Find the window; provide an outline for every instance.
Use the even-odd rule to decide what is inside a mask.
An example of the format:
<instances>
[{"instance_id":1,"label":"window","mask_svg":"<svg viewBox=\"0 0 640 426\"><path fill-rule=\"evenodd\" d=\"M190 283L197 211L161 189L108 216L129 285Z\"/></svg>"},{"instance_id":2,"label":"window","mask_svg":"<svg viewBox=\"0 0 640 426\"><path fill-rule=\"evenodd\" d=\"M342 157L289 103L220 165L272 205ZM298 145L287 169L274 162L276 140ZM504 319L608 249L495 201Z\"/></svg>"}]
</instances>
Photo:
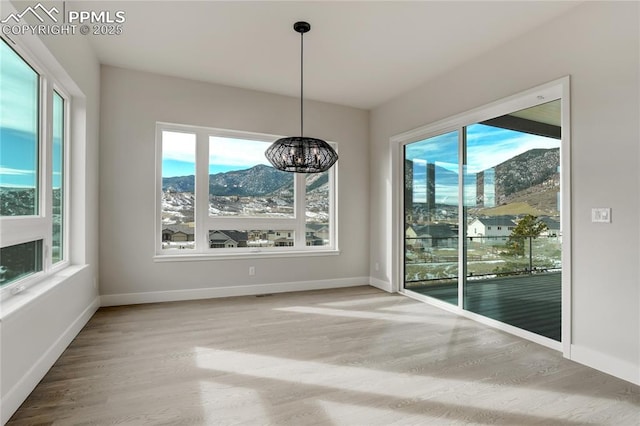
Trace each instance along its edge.
<instances>
[{"instance_id":1,"label":"window","mask_svg":"<svg viewBox=\"0 0 640 426\"><path fill-rule=\"evenodd\" d=\"M44 69L31 60L16 46L10 45L3 39L0 45L0 242L0 286L3 290L34 282L67 263L65 178L67 134L66 127L68 99L63 90Z\"/></svg>"},{"instance_id":2,"label":"window","mask_svg":"<svg viewBox=\"0 0 640 426\"><path fill-rule=\"evenodd\" d=\"M162 210L161 214L162 228L162 249L195 249L194 231L195 221L195 181L196 139L195 134L171 131L162 131Z\"/></svg>"},{"instance_id":3,"label":"window","mask_svg":"<svg viewBox=\"0 0 640 426\"><path fill-rule=\"evenodd\" d=\"M230 216L260 218L284 218L291 219L295 217L294 204L294 174L277 170L270 165L262 153L270 146L270 142L215 136L209 136L209 216L218 218Z\"/></svg>"},{"instance_id":4,"label":"window","mask_svg":"<svg viewBox=\"0 0 640 426\"><path fill-rule=\"evenodd\" d=\"M51 171L52 193L52 263L56 263L63 260L64 226L63 222L64 212L64 187L63 183L64 169L64 99L59 93L54 91L53 95L52 124L52 164Z\"/></svg>"},{"instance_id":5,"label":"window","mask_svg":"<svg viewBox=\"0 0 640 426\"><path fill-rule=\"evenodd\" d=\"M40 134L39 128L40 78L38 73L3 41L1 54L2 60L0 79L2 110L0 127L2 132L0 166L1 164L0 184L2 199L0 210L3 217L12 216L34 216L39 214L40 196L39 186Z\"/></svg>"},{"instance_id":6,"label":"window","mask_svg":"<svg viewBox=\"0 0 640 426\"><path fill-rule=\"evenodd\" d=\"M279 171L272 167L263 153L278 136L238 132L198 127L157 123L158 181L158 218L156 255L246 254L330 250L335 250L337 245L334 233L335 167L324 173L306 175Z\"/></svg>"}]
</instances>

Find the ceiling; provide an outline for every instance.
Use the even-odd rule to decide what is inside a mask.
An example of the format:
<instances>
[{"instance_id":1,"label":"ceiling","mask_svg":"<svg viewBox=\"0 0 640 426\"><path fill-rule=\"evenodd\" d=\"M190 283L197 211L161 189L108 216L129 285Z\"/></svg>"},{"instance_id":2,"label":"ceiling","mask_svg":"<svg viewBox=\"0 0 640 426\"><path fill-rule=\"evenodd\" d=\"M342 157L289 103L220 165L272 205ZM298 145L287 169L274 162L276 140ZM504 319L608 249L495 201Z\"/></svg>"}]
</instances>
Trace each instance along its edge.
<instances>
[{"instance_id":1,"label":"ceiling","mask_svg":"<svg viewBox=\"0 0 640 426\"><path fill-rule=\"evenodd\" d=\"M564 1L431 2L377 1L257 1L67 1L69 9L125 11L126 21L122 24L123 35L88 36L101 63L127 68L291 96L299 96L299 72L300 36L291 29L294 22L305 19L313 27L305 36L305 98L367 109L375 107L451 69L557 17L580 3Z\"/></svg>"},{"instance_id":2,"label":"ceiling","mask_svg":"<svg viewBox=\"0 0 640 426\"><path fill-rule=\"evenodd\" d=\"M561 100L555 100L550 102L549 102L532 107L519 111L511 113L510 115L536 122L561 127Z\"/></svg>"},{"instance_id":3,"label":"ceiling","mask_svg":"<svg viewBox=\"0 0 640 426\"><path fill-rule=\"evenodd\" d=\"M560 139L562 134L561 113L561 99L556 100L494 118L480 122L483 124L517 131L551 138Z\"/></svg>"}]
</instances>

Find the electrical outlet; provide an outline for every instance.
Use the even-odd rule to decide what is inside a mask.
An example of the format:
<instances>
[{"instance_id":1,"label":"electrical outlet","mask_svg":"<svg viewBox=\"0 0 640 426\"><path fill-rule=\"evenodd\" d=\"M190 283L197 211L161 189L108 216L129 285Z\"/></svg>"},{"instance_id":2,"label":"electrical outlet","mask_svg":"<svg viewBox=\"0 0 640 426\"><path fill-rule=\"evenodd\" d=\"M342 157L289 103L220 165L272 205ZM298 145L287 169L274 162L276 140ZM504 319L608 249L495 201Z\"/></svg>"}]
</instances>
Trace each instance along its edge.
<instances>
[{"instance_id":1,"label":"electrical outlet","mask_svg":"<svg viewBox=\"0 0 640 426\"><path fill-rule=\"evenodd\" d=\"M255 274L255 268L254 266L250 266L249 269L249 274L250 276L254 276Z\"/></svg>"},{"instance_id":2,"label":"electrical outlet","mask_svg":"<svg viewBox=\"0 0 640 426\"><path fill-rule=\"evenodd\" d=\"M375 265L375 271L379 271L379 262L376 262Z\"/></svg>"}]
</instances>

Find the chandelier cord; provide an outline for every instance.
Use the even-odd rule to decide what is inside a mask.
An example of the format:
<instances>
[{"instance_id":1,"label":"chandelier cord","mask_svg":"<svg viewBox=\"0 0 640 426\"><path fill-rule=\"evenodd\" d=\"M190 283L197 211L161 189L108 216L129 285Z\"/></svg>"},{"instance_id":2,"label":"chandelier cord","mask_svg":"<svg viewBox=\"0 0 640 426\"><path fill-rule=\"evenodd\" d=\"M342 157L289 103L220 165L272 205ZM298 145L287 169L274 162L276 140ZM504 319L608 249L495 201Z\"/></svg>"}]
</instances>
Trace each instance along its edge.
<instances>
[{"instance_id":1,"label":"chandelier cord","mask_svg":"<svg viewBox=\"0 0 640 426\"><path fill-rule=\"evenodd\" d=\"M300 99L301 107L300 105L301 115L301 127L300 136L304 138L303 129L304 110L303 101L303 75L304 77L303 68L303 42L304 32L301 32L301 51L300 60L301 78L300 95Z\"/></svg>"}]
</instances>

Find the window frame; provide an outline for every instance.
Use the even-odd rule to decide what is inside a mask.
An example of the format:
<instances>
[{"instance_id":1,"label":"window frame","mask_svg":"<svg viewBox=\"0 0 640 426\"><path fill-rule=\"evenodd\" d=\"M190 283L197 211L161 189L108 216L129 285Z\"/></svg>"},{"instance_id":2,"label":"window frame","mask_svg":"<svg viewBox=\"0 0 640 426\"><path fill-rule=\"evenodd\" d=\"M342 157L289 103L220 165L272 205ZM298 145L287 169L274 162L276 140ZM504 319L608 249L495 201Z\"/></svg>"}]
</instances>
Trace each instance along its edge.
<instances>
[{"instance_id":1,"label":"window frame","mask_svg":"<svg viewBox=\"0 0 640 426\"><path fill-rule=\"evenodd\" d=\"M329 244L321 246L306 246L306 228L307 224L305 215L306 197L305 174L294 173L294 218L246 217L230 216L216 217L208 215L209 201L209 137L220 137L251 140L271 143L283 136L242 131L162 122L156 122L156 167L155 180L156 184L154 254L154 261L194 260L321 255L338 254L337 221L337 163L329 171ZM195 231L194 236L196 246L192 249L162 249L162 133L165 131L195 134L196 138L195 207L194 215ZM253 230L294 231L294 247L283 247L209 248L208 234L210 230ZM329 142L337 150L336 142Z\"/></svg>"},{"instance_id":2,"label":"window frame","mask_svg":"<svg viewBox=\"0 0 640 426\"><path fill-rule=\"evenodd\" d=\"M42 239L42 270L38 271L0 287L0 299L20 292L70 265L69 233L70 215L70 161L71 97L69 91L54 77L53 73L19 43L3 36L2 41L38 75L38 163L37 167L38 197L38 210L36 215L14 216L0 216L0 248L5 248ZM53 226L53 190L52 181L53 165L52 161L53 143L53 95L55 91L63 100L63 126L62 145L63 159L61 184L63 193L62 238L62 260L52 264Z\"/></svg>"}]
</instances>

